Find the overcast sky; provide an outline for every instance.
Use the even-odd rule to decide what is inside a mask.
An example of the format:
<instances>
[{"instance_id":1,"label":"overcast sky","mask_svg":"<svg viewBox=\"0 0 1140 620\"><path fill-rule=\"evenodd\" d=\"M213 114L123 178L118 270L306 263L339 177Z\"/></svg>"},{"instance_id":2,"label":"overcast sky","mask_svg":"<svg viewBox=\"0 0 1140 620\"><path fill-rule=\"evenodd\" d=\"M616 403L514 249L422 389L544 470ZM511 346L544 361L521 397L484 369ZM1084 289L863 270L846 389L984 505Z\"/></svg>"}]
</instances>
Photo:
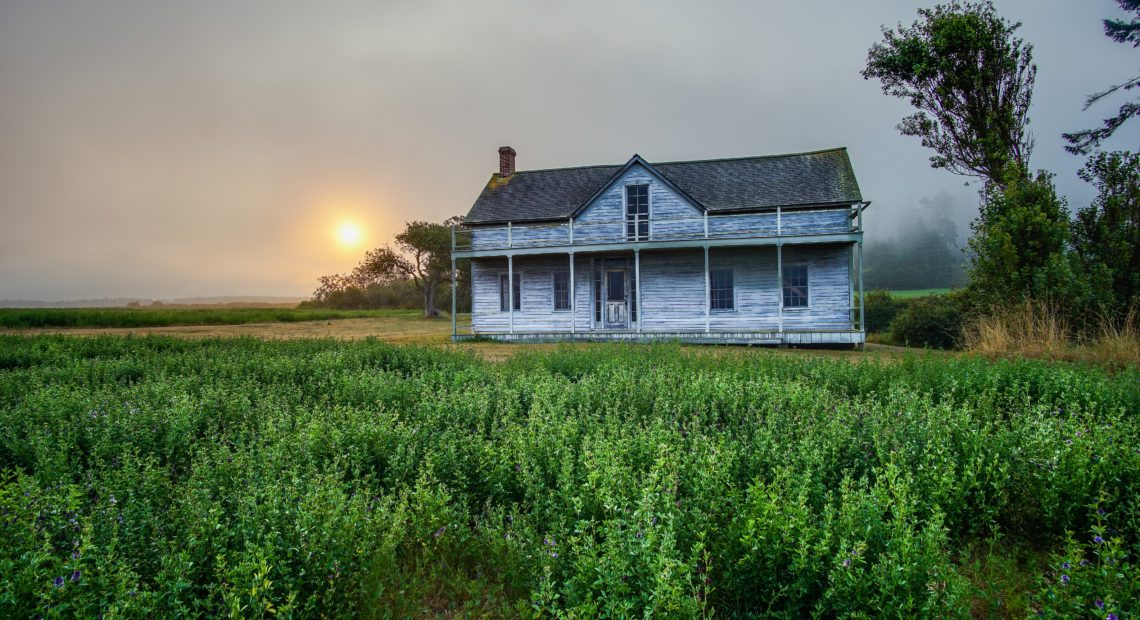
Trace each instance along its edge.
<instances>
[{"instance_id":1,"label":"overcast sky","mask_svg":"<svg viewBox=\"0 0 1140 620\"><path fill-rule=\"evenodd\" d=\"M520 169L623 163L635 152L652 161L744 156L847 146L865 198L874 201L866 219L869 236L889 237L897 224L932 204L951 211L963 235L977 205L976 190L961 177L928 167L929 152L894 128L910 109L860 77L868 47L880 38L880 26L914 21L917 3L906 0L762 2L359 2L72 2L0 0L0 298L70 299L111 296L308 295L320 274L348 271L362 254L337 248L332 237L335 223L350 217L366 227L368 247L385 244L407 219L439 220L466 212L497 163L497 146L514 145ZM1038 143L1031 164L1057 172L1057 185L1075 207L1087 203L1092 191L1075 176L1082 159L1064 153L1059 133L1094 126L1122 102L1118 98L1082 113L1085 95L1136 74L1140 52L1104 38L1099 20L1119 13L1111 0L998 0L1002 15L1024 24L1019 34L1034 45L1039 70L1030 125ZM1133 121L1106 147L1135 149L1140 141L1140 122Z\"/></svg>"}]
</instances>

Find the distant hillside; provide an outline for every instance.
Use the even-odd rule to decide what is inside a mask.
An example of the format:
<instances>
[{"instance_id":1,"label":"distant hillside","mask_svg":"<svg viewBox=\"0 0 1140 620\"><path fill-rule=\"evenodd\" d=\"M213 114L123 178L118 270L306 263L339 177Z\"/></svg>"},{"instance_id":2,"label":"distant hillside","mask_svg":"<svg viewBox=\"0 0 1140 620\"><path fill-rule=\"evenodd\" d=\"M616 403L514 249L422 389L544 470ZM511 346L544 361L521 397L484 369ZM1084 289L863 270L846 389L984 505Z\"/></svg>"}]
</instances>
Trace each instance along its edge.
<instances>
[{"instance_id":1,"label":"distant hillside","mask_svg":"<svg viewBox=\"0 0 1140 620\"><path fill-rule=\"evenodd\" d=\"M215 297L190 297L161 300L142 298L107 298L55 301L33 300L16 300L0 299L0 307L13 308L101 308L160 305L165 306L249 306L253 307L266 306L294 306L307 298L302 297L280 296L217 296Z\"/></svg>"}]
</instances>

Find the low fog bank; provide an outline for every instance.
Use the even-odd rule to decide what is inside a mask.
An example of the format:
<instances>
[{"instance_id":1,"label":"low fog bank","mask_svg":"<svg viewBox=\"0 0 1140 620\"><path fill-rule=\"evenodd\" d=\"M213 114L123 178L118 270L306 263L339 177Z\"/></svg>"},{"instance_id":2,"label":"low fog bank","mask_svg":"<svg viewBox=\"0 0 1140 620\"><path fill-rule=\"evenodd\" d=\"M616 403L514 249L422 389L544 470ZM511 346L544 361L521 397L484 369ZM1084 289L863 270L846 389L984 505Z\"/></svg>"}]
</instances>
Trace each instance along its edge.
<instances>
[{"instance_id":1,"label":"low fog bank","mask_svg":"<svg viewBox=\"0 0 1140 620\"><path fill-rule=\"evenodd\" d=\"M920 199L914 204L897 203L872 206L865 216L866 242L864 250L864 285L866 289L890 289L894 290L961 287L966 283L964 246L969 234L969 223L977 214L977 197L968 191L953 195L945 191Z\"/></svg>"}]
</instances>

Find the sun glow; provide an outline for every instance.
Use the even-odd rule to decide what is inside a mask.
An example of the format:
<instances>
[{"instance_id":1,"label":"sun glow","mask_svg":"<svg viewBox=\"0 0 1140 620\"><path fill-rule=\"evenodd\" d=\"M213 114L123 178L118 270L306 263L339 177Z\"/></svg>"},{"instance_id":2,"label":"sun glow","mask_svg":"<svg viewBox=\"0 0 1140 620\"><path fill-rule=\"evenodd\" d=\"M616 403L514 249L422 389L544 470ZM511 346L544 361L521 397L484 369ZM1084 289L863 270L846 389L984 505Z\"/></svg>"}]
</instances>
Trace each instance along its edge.
<instances>
[{"instance_id":1,"label":"sun glow","mask_svg":"<svg viewBox=\"0 0 1140 620\"><path fill-rule=\"evenodd\" d=\"M364 233L362 228L356 222L342 222L337 226L335 235L337 243L343 248L350 249L357 247L363 239Z\"/></svg>"}]
</instances>

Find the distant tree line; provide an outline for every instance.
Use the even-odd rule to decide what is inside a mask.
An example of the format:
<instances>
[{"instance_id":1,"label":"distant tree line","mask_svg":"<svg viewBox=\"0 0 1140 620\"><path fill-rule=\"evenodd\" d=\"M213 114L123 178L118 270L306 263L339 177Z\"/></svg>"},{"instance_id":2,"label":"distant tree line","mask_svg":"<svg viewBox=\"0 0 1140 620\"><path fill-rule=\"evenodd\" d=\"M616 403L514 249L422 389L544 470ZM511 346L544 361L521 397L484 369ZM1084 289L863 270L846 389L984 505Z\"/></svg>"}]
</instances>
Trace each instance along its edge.
<instances>
[{"instance_id":1,"label":"distant tree line","mask_svg":"<svg viewBox=\"0 0 1140 620\"><path fill-rule=\"evenodd\" d=\"M458 215L441 223L417 221L407 223L405 230L395 236L396 248L388 246L369 250L361 261L350 273L321 276L312 299L302 303L300 307L348 309L403 309L422 308L426 317L439 316L439 307L451 311L451 229L463 220ZM459 294L456 299L457 311L470 310L469 261L461 261L457 264L456 277L463 285L458 287Z\"/></svg>"},{"instance_id":2,"label":"distant tree line","mask_svg":"<svg viewBox=\"0 0 1140 620\"><path fill-rule=\"evenodd\" d=\"M947 196L938 196L931 200L923 200L919 207L908 211L909 217L892 239L868 241L864 251L864 286L869 289L899 290L937 288L960 288L966 284L963 244L946 210L952 204Z\"/></svg>"}]
</instances>

